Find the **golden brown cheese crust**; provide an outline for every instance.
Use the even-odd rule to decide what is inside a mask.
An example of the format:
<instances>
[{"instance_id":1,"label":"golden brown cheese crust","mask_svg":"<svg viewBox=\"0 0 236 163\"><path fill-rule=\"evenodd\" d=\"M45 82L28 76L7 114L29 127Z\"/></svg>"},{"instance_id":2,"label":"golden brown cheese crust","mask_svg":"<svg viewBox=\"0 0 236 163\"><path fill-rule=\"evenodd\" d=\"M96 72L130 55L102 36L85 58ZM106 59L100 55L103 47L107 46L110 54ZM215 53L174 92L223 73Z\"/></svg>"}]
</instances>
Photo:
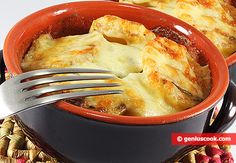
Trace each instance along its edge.
<instances>
[{"instance_id":1,"label":"golden brown cheese crust","mask_svg":"<svg viewBox=\"0 0 236 163\"><path fill-rule=\"evenodd\" d=\"M197 77L194 72L188 61L189 55L186 48L182 45L178 44L177 43L166 38L158 37L153 41L149 42L145 47L143 54L143 58L144 72L149 74L150 73L155 72L162 76L165 80L169 80L174 84L179 87L185 90L186 90L194 96L198 96L199 98L203 98L203 94L201 88L198 84L197 81Z\"/></svg>"},{"instance_id":2,"label":"golden brown cheese crust","mask_svg":"<svg viewBox=\"0 0 236 163\"><path fill-rule=\"evenodd\" d=\"M143 68L143 72L148 79L150 86L154 89L161 91L163 97L172 107L180 109L185 109L193 106L203 99L207 96L209 92L204 92L199 81L198 80L195 71L195 67L199 66L198 68L202 70L204 68L195 62L194 63L198 65L193 65L189 63L190 56L185 47L177 43L166 38L158 37L155 40L151 41L146 45L142 54ZM210 78L207 79L210 80Z\"/></svg>"},{"instance_id":3,"label":"golden brown cheese crust","mask_svg":"<svg viewBox=\"0 0 236 163\"><path fill-rule=\"evenodd\" d=\"M135 47L116 43L107 41L101 33L95 31L88 34L72 36L63 37L58 39L52 39L50 35L42 35L36 40L26 56L24 58L22 65L23 70L27 71L35 69L66 67L86 67L108 69L112 71L118 76L121 77L127 76L131 72L138 72L142 70L141 65L141 59L139 49Z\"/></svg>"},{"instance_id":4,"label":"golden brown cheese crust","mask_svg":"<svg viewBox=\"0 0 236 163\"><path fill-rule=\"evenodd\" d=\"M236 1L234 0L230 1L232 0L220 0L222 6L225 10L226 12L230 13L230 14L235 21L236 21Z\"/></svg>"},{"instance_id":5,"label":"golden brown cheese crust","mask_svg":"<svg viewBox=\"0 0 236 163\"><path fill-rule=\"evenodd\" d=\"M227 57L236 51L236 29L235 27L236 23L230 14L235 12L230 12L233 10L228 10L224 7L223 3L218 0L120 0L120 2L130 3L144 6L149 7L153 9L158 10L171 15L180 19L186 22L196 28L208 37L216 46L223 55Z\"/></svg>"},{"instance_id":6,"label":"golden brown cheese crust","mask_svg":"<svg viewBox=\"0 0 236 163\"><path fill-rule=\"evenodd\" d=\"M115 16L107 15L94 21L88 34L64 37L56 39L52 39L50 35L41 35L38 39L34 41L32 46L24 58L22 64L23 71L29 71L34 69L64 67L77 67L98 68L111 70L115 74L116 78L105 82L114 82L122 84L119 88L125 92L120 95L112 95L88 97L84 98L80 104L83 107L94 110L111 114L141 116L153 116L171 114L191 107L195 105L205 98L209 94L210 84L210 75L208 67L202 67L190 56L185 47L174 42L166 38L156 37L151 31L147 29L141 24L123 19ZM203 90L206 86L208 91ZM205 75L198 75L199 72ZM93 88L97 90L103 88Z\"/></svg>"},{"instance_id":7,"label":"golden brown cheese crust","mask_svg":"<svg viewBox=\"0 0 236 163\"><path fill-rule=\"evenodd\" d=\"M145 43L152 40L156 37L154 33L149 30L145 28L145 26L139 23L122 19L121 18L109 15L107 15L94 20L90 28L90 32L95 31L97 31L103 34L107 39L112 41L113 40L117 41L118 40L122 43L129 45L130 45L141 48L145 45Z\"/></svg>"}]
</instances>

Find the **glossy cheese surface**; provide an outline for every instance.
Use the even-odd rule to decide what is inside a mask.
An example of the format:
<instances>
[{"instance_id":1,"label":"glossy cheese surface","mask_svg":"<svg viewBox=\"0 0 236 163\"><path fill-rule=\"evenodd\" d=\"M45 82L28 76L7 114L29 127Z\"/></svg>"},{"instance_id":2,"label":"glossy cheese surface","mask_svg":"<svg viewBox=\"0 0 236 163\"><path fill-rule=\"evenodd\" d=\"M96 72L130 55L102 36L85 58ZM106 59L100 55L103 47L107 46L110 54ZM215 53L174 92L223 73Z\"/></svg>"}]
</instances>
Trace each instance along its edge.
<instances>
[{"instance_id":1,"label":"glossy cheese surface","mask_svg":"<svg viewBox=\"0 0 236 163\"><path fill-rule=\"evenodd\" d=\"M205 98L206 98L210 90L210 72L208 66L201 66L193 59L184 46L180 45L173 41L163 37L156 37L154 33L147 29L141 24L123 19L115 16L108 15L97 19L93 22L88 34L69 36L54 39L48 34L42 35L34 41L30 49L23 59L21 67L25 71L30 71L36 69L67 67L78 67L106 69L112 71L114 75L114 79L107 80L104 82L115 82L121 84L117 89L122 89L124 94L87 97L83 98L78 105L90 109L102 112L119 115L146 116L154 116L170 114L187 109L197 104ZM113 88L92 88L95 89L115 89ZM88 82L102 82L100 81L85 81Z\"/></svg>"},{"instance_id":2,"label":"glossy cheese surface","mask_svg":"<svg viewBox=\"0 0 236 163\"><path fill-rule=\"evenodd\" d=\"M236 51L236 23L231 14L232 12L225 8L225 5L219 0L119 0L122 2L140 5L152 8L168 14L178 18L182 20L191 25L200 31L211 40L223 55L227 57Z\"/></svg>"}]
</instances>

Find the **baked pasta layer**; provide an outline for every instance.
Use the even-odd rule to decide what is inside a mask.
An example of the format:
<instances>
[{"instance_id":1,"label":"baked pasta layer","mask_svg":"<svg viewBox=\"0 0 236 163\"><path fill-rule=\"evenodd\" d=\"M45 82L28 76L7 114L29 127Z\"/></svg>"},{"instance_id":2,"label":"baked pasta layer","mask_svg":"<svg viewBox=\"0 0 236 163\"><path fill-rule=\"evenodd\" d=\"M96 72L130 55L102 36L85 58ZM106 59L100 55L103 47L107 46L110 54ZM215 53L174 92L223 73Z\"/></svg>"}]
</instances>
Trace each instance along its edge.
<instances>
[{"instance_id":1,"label":"baked pasta layer","mask_svg":"<svg viewBox=\"0 0 236 163\"><path fill-rule=\"evenodd\" d=\"M210 91L211 83L210 71L207 65L201 65L192 57L184 46L164 37L156 37L154 33L146 28L141 24L116 17L116 16L107 15L93 21L89 33L81 35L70 36L54 39L48 34L42 35L34 41L30 49L23 59L21 67L25 71L29 71L37 69L67 67L79 67L106 69L112 71L116 78L104 82L113 82L120 83L119 89L124 90L123 94L87 97L70 101L85 108L107 113L119 115L146 116L154 116L170 114L187 109L197 104L207 97ZM92 88L95 89L112 89L110 88Z\"/></svg>"},{"instance_id":2,"label":"baked pasta layer","mask_svg":"<svg viewBox=\"0 0 236 163\"><path fill-rule=\"evenodd\" d=\"M226 4L223 0L119 0L122 2L140 5L148 7L168 14L178 18L186 22L194 27L200 31L211 40L223 55L227 57L236 51L236 29L235 27L236 23L233 18L236 14L235 8L231 6Z\"/></svg>"}]
</instances>

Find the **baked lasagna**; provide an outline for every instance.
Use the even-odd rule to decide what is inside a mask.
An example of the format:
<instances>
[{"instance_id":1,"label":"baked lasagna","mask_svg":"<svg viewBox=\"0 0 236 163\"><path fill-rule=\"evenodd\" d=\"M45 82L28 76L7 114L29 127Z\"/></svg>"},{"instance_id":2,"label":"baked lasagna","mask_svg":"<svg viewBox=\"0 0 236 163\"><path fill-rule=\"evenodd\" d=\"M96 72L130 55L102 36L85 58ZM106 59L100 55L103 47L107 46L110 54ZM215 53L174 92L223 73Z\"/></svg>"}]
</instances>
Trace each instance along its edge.
<instances>
[{"instance_id":1,"label":"baked lasagna","mask_svg":"<svg viewBox=\"0 0 236 163\"><path fill-rule=\"evenodd\" d=\"M122 2L140 5L151 8L151 9L155 9L178 18L186 22L194 27L200 31L212 41L216 47L217 47L224 57L227 57L232 54L236 51L236 22L234 18L236 19L236 9L231 5L223 0L119 0Z\"/></svg>"},{"instance_id":2,"label":"baked lasagna","mask_svg":"<svg viewBox=\"0 0 236 163\"><path fill-rule=\"evenodd\" d=\"M29 71L37 69L52 68L79 68L84 67L110 70L114 75L114 79L104 81L106 82L113 82L121 84L118 89L123 90L123 94L96 96L70 100L69 101L84 108L117 115L144 116L157 116L175 113L189 108L199 103L208 96L211 88L211 76L207 63L203 64L198 62L196 58L192 56L185 46L165 37L157 36L143 25L139 23L120 18L116 16L107 15L94 20L87 34L68 36L55 39L49 34L44 34L34 41L31 47L23 59L21 66L24 71ZM95 89L112 89L110 88L92 88Z\"/></svg>"}]
</instances>

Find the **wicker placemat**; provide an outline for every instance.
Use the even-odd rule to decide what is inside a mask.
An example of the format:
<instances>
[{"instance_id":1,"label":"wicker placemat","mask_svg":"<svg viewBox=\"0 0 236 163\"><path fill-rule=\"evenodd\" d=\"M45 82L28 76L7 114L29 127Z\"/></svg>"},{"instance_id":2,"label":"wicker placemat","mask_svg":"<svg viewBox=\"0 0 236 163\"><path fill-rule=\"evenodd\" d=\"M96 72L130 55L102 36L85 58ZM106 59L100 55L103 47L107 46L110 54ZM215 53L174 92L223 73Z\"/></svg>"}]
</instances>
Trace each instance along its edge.
<instances>
[{"instance_id":1,"label":"wicker placemat","mask_svg":"<svg viewBox=\"0 0 236 163\"><path fill-rule=\"evenodd\" d=\"M59 162L56 159L45 153L39 148L30 141L25 135L21 129L15 122L13 118L7 118L2 122L0 130L0 163L55 163Z\"/></svg>"},{"instance_id":2,"label":"wicker placemat","mask_svg":"<svg viewBox=\"0 0 236 163\"><path fill-rule=\"evenodd\" d=\"M219 145L207 145L194 150L193 150L185 155L183 155L181 159L176 161L175 163L234 163L234 160L232 155L230 151L230 146L228 145L223 145L217 146Z\"/></svg>"},{"instance_id":3,"label":"wicker placemat","mask_svg":"<svg viewBox=\"0 0 236 163\"><path fill-rule=\"evenodd\" d=\"M45 153L41 149L31 142L23 132L20 127L16 124L14 119L10 117L5 119L2 123L0 129L0 163L55 163L59 162L56 159ZM209 145L194 150L182 156L181 156L179 160L173 161L176 163L230 163L234 162L232 154L230 152L230 145L220 145L222 146L214 145Z\"/></svg>"}]
</instances>

